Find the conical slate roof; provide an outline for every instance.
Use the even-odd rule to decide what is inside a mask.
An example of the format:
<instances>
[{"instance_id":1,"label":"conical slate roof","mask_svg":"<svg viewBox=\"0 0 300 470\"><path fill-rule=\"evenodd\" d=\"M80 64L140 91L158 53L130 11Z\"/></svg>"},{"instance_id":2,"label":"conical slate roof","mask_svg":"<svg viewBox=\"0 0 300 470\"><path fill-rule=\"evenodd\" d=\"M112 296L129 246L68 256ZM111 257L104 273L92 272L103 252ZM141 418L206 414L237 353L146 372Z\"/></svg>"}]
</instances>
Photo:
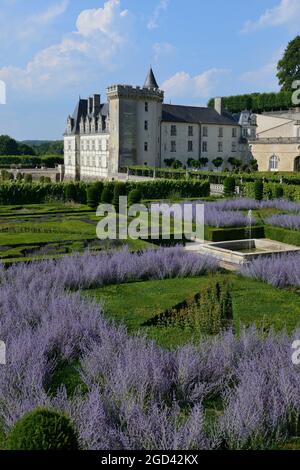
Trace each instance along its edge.
<instances>
[{"instance_id":1,"label":"conical slate roof","mask_svg":"<svg viewBox=\"0 0 300 470\"><path fill-rule=\"evenodd\" d=\"M144 88L156 89L160 88L159 87L156 81L152 68L150 66L150 69L148 73L144 84Z\"/></svg>"}]
</instances>

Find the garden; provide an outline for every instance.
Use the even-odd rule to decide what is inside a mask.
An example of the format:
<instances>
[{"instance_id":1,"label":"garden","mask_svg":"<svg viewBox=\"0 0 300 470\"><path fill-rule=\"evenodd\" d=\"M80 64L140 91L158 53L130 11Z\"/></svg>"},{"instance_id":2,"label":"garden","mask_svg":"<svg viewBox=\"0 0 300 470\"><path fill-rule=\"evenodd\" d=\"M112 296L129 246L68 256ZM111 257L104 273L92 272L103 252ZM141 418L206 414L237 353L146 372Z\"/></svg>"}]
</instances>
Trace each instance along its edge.
<instances>
[{"instance_id":1,"label":"garden","mask_svg":"<svg viewBox=\"0 0 300 470\"><path fill-rule=\"evenodd\" d=\"M263 267L255 262L239 273L230 276L220 271L214 258L189 253L180 248L163 248L134 253L125 248L107 253L75 255L52 261L42 261L31 264L16 264L1 270L1 335L7 346L7 365L0 370L0 412L2 447L10 449L58 448L105 449L268 449L296 446L299 439L300 387L299 369L291 362L291 341L297 337L300 303L297 292L300 276L299 254L287 260L276 259L265 260ZM172 320L143 327L157 316L158 311L169 310L192 294L198 301ZM205 324L197 321L204 303L209 314ZM54 430L58 422L61 427L60 445ZM45 443L45 426L48 438Z\"/></svg>"},{"instance_id":2,"label":"garden","mask_svg":"<svg viewBox=\"0 0 300 470\"><path fill-rule=\"evenodd\" d=\"M205 207L205 234L207 240L249 238L249 210L252 234L300 246L299 228L300 203L282 197L272 198L239 197L213 198L205 181L161 181L148 183L54 184L4 182L0 188L0 337L6 346L6 366L0 365L0 445L1 449L180 450L300 449L300 369L292 360L292 343L300 336L300 254L293 254L258 258L231 271L221 268L218 261L209 255L196 253L179 246L163 247L149 239L127 240L100 240L95 237L98 218L94 210L99 202L113 203L117 209L117 196L124 194L133 202L143 202L148 205L156 201L204 203ZM21 203L22 190L25 202Z\"/></svg>"}]
</instances>

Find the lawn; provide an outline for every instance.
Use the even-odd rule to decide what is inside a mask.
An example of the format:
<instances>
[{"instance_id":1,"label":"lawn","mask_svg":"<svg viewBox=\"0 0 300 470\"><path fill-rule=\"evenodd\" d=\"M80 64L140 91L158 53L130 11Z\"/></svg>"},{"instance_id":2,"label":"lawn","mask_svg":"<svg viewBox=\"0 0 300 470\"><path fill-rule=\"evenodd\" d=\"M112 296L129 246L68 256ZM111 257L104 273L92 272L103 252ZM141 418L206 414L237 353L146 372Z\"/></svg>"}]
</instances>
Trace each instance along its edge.
<instances>
[{"instance_id":1,"label":"lawn","mask_svg":"<svg viewBox=\"0 0 300 470\"><path fill-rule=\"evenodd\" d=\"M13 206L0 206L0 260L7 263L19 261L29 261L35 259L45 259L62 256L74 252L80 252L88 248L93 250L117 248L126 244L133 250L144 249L153 245L141 240L112 241L108 240L101 241L97 238L96 227L100 219L95 212L86 206L75 204L66 204L59 203L55 204Z\"/></svg>"},{"instance_id":2,"label":"lawn","mask_svg":"<svg viewBox=\"0 0 300 470\"><path fill-rule=\"evenodd\" d=\"M140 332L157 341L162 347L174 347L192 340L192 332L176 327L143 326L144 323L155 315L196 294L200 288L208 284L210 280L209 276L195 278L179 279L170 279L158 281L149 281L110 286L84 291L84 295L93 298L98 302L103 304L106 315L120 323L124 323L130 332ZM298 325L300 318L300 296L293 292L277 289L261 282L245 278L235 274L217 274L214 279L231 281L232 289L235 328L239 330L241 324L249 325L254 324L265 330L272 326L277 330L285 329L290 332Z\"/></svg>"}]
</instances>

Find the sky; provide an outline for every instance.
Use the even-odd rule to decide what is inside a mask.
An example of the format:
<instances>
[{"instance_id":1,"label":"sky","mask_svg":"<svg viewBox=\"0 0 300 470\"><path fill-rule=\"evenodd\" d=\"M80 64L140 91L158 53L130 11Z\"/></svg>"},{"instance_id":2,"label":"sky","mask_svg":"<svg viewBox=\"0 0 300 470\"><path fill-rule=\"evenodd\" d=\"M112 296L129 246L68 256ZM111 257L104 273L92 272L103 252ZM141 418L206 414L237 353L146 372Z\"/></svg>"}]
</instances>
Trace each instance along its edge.
<instances>
[{"instance_id":1,"label":"sky","mask_svg":"<svg viewBox=\"0 0 300 470\"><path fill-rule=\"evenodd\" d=\"M175 104L206 105L209 97L245 93L279 91L276 75L276 65L289 41L299 33L300 15L300 0L121 0L0 0L0 91L4 81L6 88L6 105L0 104L0 134L7 134L19 140L32 139L61 139L66 126L67 116L73 112L79 96L86 97L94 93L101 93L101 100L106 101L106 86L119 83L142 86L151 63L160 88L165 91L165 102Z\"/></svg>"}]
</instances>

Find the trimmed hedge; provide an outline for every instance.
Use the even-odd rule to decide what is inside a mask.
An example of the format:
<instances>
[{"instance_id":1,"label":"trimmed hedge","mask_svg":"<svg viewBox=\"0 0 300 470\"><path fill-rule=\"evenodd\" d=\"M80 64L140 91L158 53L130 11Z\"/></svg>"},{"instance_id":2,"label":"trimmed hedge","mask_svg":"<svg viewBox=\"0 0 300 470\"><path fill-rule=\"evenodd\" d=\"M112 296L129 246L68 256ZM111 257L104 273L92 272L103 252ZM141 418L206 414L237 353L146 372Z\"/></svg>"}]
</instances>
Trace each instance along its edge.
<instances>
[{"instance_id":1,"label":"trimmed hedge","mask_svg":"<svg viewBox=\"0 0 300 470\"><path fill-rule=\"evenodd\" d=\"M258 179L264 178L265 182L283 183L288 184L300 185L300 177L299 173L287 172L256 172L252 173L242 172L234 173L236 172L219 172L195 170L185 170L164 168L154 169L153 167L139 166L129 167L130 173L131 175L148 177L154 177L154 171L156 178L179 180L195 179L198 180L206 180L213 184L223 184L225 179L229 176L234 177L237 186L241 184L241 178L243 183L254 182Z\"/></svg>"},{"instance_id":2,"label":"trimmed hedge","mask_svg":"<svg viewBox=\"0 0 300 470\"><path fill-rule=\"evenodd\" d=\"M249 230L245 227L220 228L218 228L209 226L205 226L204 233L205 240L213 242L229 241L234 240L241 240L249 238ZM251 231L251 238L264 238L265 236L264 226L254 226Z\"/></svg>"},{"instance_id":3,"label":"trimmed hedge","mask_svg":"<svg viewBox=\"0 0 300 470\"><path fill-rule=\"evenodd\" d=\"M266 225L265 228L265 237L274 240L284 243L285 243L293 245L300 246L300 232L288 229L286 229L282 227L278 227Z\"/></svg>"},{"instance_id":4,"label":"trimmed hedge","mask_svg":"<svg viewBox=\"0 0 300 470\"><path fill-rule=\"evenodd\" d=\"M25 155L19 156L0 156L0 168L9 168L12 166L17 166L21 165L21 167L26 168L34 168L38 166L44 166L48 168L54 168L56 165L64 163L64 158L60 155L34 156Z\"/></svg>"},{"instance_id":5,"label":"trimmed hedge","mask_svg":"<svg viewBox=\"0 0 300 470\"><path fill-rule=\"evenodd\" d=\"M281 196L282 197L296 202L300 202L300 186L296 185L287 184L269 183L264 183L264 199L274 199L278 197L279 191ZM242 187L243 195L250 198L255 198L255 183L245 183Z\"/></svg>"},{"instance_id":6,"label":"trimmed hedge","mask_svg":"<svg viewBox=\"0 0 300 470\"><path fill-rule=\"evenodd\" d=\"M229 96L224 98L224 105L227 110L234 113L242 111L246 109L251 110L256 113L259 113L267 111L274 111L287 110L291 108L292 99L292 95L293 91L288 90L284 91L281 91L277 93L273 92L267 93L256 93L237 95ZM210 107L214 107L214 100L213 98L209 100L208 105Z\"/></svg>"}]
</instances>

